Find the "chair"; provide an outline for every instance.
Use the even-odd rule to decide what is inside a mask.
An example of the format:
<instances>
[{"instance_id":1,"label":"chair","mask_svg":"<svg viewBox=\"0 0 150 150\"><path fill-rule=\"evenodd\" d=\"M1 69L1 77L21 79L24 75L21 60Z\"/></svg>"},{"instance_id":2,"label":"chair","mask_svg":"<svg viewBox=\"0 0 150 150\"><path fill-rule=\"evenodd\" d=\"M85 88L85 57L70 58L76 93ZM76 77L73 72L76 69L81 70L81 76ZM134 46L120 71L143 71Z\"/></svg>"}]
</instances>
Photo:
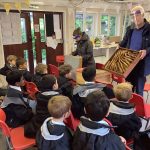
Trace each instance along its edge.
<instances>
[{"instance_id":1,"label":"chair","mask_svg":"<svg viewBox=\"0 0 150 150\"><path fill-rule=\"evenodd\" d=\"M144 101L143 97L135 93L134 94L133 92L132 97L129 101L130 103L134 103L135 104L136 112L138 116L146 117L146 118L150 117L150 105L149 104L145 104Z\"/></svg>"},{"instance_id":2,"label":"chair","mask_svg":"<svg viewBox=\"0 0 150 150\"><path fill-rule=\"evenodd\" d=\"M75 118L74 117L72 113L72 111L70 115L64 122L68 127L74 131L76 131L77 128L80 122L81 121Z\"/></svg>"},{"instance_id":3,"label":"chair","mask_svg":"<svg viewBox=\"0 0 150 150\"><path fill-rule=\"evenodd\" d=\"M5 122L6 117L5 113L1 108L0 110L0 127L2 130L3 135L6 137L6 140L9 147L9 149L18 150L23 150L31 147L35 145L35 139L31 139L24 137L24 129L23 127L19 127L11 129L9 128Z\"/></svg>"},{"instance_id":4,"label":"chair","mask_svg":"<svg viewBox=\"0 0 150 150\"><path fill-rule=\"evenodd\" d=\"M5 123L6 118L5 111L4 113L3 109L0 108L0 120L4 121Z\"/></svg>"},{"instance_id":5,"label":"chair","mask_svg":"<svg viewBox=\"0 0 150 150\"><path fill-rule=\"evenodd\" d=\"M56 57L56 62L58 63L58 67L60 63L64 63L64 55L59 55L57 56Z\"/></svg>"},{"instance_id":6,"label":"chair","mask_svg":"<svg viewBox=\"0 0 150 150\"><path fill-rule=\"evenodd\" d=\"M145 92L147 92L147 95L146 104L150 95L149 94L150 88L150 84L145 84L144 89Z\"/></svg>"},{"instance_id":7,"label":"chair","mask_svg":"<svg viewBox=\"0 0 150 150\"><path fill-rule=\"evenodd\" d=\"M59 72L58 67L57 67L54 65L50 64L48 65L49 69L49 73L56 76L57 78L59 76Z\"/></svg>"},{"instance_id":8,"label":"chair","mask_svg":"<svg viewBox=\"0 0 150 150\"><path fill-rule=\"evenodd\" d=\"M124 81L126 80L122 77L113 73L112 74L112 83L114 81L118 83L126 82Z\"/></svg>"},{"instance_id":9,"label":"chair","mask_svg":"<svg viewBox=\"0 0 150 150\"><path fill-rule=\"evenodd\" d=\"M31 82L29 82L25 81L25 86L28 94L31 99L35 100L36 99L35 96L36 93L39 92L39 91L35 83Z\"/></svg>"},{"instance_id":10,"label":"chair","mask_svg":"<svg viewBox=\"0 0 150 150\"><path fill-rule=\"evenodd\" d=\"M98 63L96 63L96 69L104 69L104 64Z\"/></svg>"}]
</instances>

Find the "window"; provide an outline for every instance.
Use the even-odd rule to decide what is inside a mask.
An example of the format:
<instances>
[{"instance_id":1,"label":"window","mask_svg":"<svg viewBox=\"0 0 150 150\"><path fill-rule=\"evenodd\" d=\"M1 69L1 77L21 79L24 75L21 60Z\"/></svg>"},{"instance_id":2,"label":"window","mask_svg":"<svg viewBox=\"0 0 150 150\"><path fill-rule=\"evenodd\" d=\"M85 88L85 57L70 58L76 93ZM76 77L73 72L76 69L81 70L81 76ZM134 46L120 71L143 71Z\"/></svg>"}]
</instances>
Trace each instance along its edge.
<instances>
[{"instance_id":1,"label":"window","mask_svg":"<svg viewBox=\"0 0 150 150\"><path fill-rule=\"evenodd\" d=\"M115 16L105 15L101 15L101 34L109 36L115 36L116 34L116 21L117 17Z\"/></svg>"},{"instance_id":2,"label":"window","mask_svg":"<svg viewBox=\"0 0 150 150\"><path fill-rule=\"evenodd\" d=\"M45 31L44 20L45 19L41 18L39 19L40 29L41 42L45 42L46 41L45 38Z\"/></svg>"},{"instance_id":3,"label":"window","mask_svg":"<svg viewBox=\"0 0 150 150\"><path fill-rule=\"evenodd\" d=\"M25 18L21 18L21 31L22 39L22 43L26 43L27 41L26 27L26 25Z\"/></svg>"},{"instance_id":4,"label":"window","mask_svg":"<svg viewBox=\"0 0 150 150\"><path fill-rule=\"evenodd\" d=\"M94 30L95 32L94 27L94 16L92 15L87 15L86 18L86 32L89 36L90 37L94 36Z\"/></svg>"},{"instance_id":5,"label":"window","mask_svg":"<svg viewBox=\"0 0 150 150\"><path fill-rule=\"evenodd\" d=\"M108 15L102 15L101 18L101 34L108 35Z\"/></svg>"},{"instance_id":6,"label":"window","mask_svg":"<svg viewBox=\"0 0 150 150\"><path fill-rule=\"evenodd\" d=\"M80 27L82 32L83 30L83 14L81 13L76 13L75 24L75 28L76 28Z\"/></svg>"},{"instance_id":7,"label":"window","mask_svg":"<svg viewBox=\"0 0 150 150\"><path fill-rule=\"evenodd\" d=\"M46 64L46 49L42 49L41 51L42 55L42 63L45 64Z\"/></svg>"}]
</instances>

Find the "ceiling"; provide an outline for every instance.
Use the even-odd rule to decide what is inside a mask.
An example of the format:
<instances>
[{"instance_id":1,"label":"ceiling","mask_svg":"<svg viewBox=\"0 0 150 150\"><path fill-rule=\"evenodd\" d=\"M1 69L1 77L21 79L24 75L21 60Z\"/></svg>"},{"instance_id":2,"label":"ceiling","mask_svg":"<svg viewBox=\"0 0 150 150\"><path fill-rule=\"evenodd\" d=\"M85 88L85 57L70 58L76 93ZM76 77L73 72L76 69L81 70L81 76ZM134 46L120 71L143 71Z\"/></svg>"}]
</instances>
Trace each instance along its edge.
<instances>
[{"instance_id":1,"label":"ceiling","mask_svg":"<svg viewBox=\"0 0 150 150\"><path fill-rule=\"evenodd\" d=\"M105 7L108 6L106 7L112 6L109 8L115 8L120 6L120 8L123 4L125 5L129 5L127 4L133 3L131 4L139 3L143 5L147 6L148 9L150 1L150 0L30 0L30 5L43 6L49 6L47 5L54 6L62 6L79 7L84 8L82 7L86 8L87 7L92 8L90 7L97 8ZM14 3L17 1L15 0L0 0L1 5L3 3L9 2L10 3ZM19 2L23 3L26 1L24 0L19 0Z\"/></svg>"}]
</instances>

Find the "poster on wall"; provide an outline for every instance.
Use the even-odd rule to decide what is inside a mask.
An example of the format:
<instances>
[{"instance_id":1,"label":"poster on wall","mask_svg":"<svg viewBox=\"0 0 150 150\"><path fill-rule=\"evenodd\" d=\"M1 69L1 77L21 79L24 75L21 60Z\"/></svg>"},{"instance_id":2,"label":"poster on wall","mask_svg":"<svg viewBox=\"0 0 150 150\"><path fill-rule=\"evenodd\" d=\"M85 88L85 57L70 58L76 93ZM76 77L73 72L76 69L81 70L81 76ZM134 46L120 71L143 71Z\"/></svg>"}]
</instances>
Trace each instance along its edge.
<instances>
[{"instance_id":1,"label":"poster on wall","mask_svg":"<svg viewBox=\"0 0 150 150\"><path fill-rule=\"evenodd\" d=\"M18 13L9 13L9 14L8 16L5 12L1 12L0 15L0 19L2 38L3 45L19 44L23 43L22 42L21 31L21 27L20 14Z\"/></svg>"}]
</instances>

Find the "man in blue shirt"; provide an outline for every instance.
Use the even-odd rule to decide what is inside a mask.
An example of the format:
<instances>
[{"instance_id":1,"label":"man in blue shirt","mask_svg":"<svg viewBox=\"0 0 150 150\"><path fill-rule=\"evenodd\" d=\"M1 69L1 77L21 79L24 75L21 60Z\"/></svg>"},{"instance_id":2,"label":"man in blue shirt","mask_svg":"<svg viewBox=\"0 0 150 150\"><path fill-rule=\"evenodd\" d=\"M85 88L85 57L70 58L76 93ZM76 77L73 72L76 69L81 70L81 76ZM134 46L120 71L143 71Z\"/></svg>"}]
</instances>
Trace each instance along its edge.
<instances>
[{"instance_id":1,"label":"man in blue shirt","mask_svg":"<svg viewBox=\"0 0 150 150\"><path fill-rule=\"evenodd\" d=\"M127 31L123 39L119 45L121 47L129 48L130 49L134 50L141 51L141 59L139 62L126 79L127 81L131 82L137 94L141 94L139 95L143 96L144 85L146 81L146 76L150 74L150 24L144 18L144 11L143 7L138 5L131 9L131 14L133 18L134 24L130 25L132 26L127 27Z\"/></svg>"}]
</instances>

